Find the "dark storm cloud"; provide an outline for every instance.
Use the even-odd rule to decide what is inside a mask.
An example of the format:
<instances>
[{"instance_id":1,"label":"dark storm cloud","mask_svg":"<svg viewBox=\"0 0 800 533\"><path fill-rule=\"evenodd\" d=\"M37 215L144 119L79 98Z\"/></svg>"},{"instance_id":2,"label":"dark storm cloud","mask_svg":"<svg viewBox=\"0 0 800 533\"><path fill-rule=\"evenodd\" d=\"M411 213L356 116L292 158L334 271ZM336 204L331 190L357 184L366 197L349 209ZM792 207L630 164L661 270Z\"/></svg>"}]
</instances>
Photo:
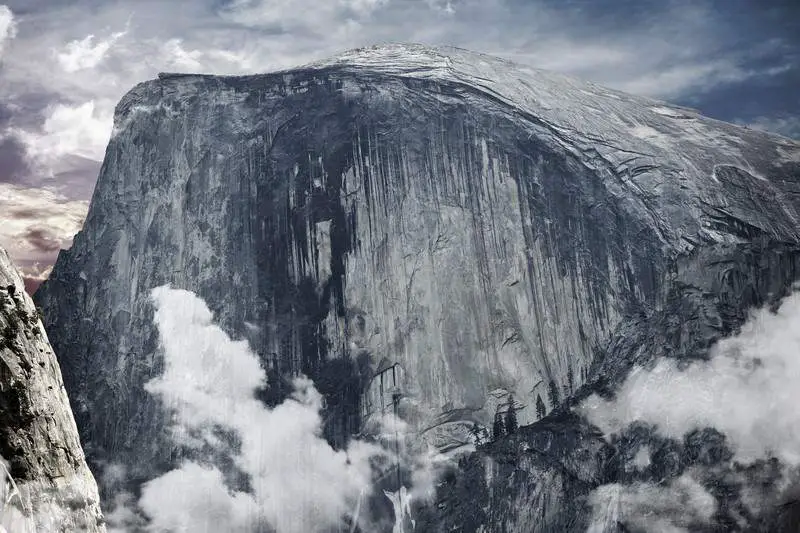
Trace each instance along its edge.
<instances>
[{"instance_id":1,"label":"dark storm cloud","mask_svg":"<svg viewBox=\"0 0 800 533\"><path fill-rule=\"evenodd\" d=\"M56 103L67 100L64 96L55 91L51 91L44 87L29 87L25 92L9 94L7 98L7 125L13 125L20 128L27 129L34 129L40 127L43 121L46 117L47 109ZM2 87L2 82L0 79L0 87Z\"/></svg>"},{"instance_id":2,"label":"dark storm cloud","mask_svg":"<svg viewBox=\"0 0 800 533\"><path fill-rule=\"evenodd\" d=\"M0 183L21 183L30 175L31 169L26 154L26 148L22 141L12 134L5 137L0 136Z\"/></svg>"},{"instance_id":3,"label":"dark storm cloud","mask_svg":"<svg viewBox=\"0 0 800 533\"><path fill-rule=\"evenodd\" d=\"M764 125L767 118L771 117L777 127L780 120L800 120L800 69L794 68L774 77L752 80L749 84L721 87L709 94L702 95L696 98L695 106L701 108L705 114L715 118L746 124L752 122L760 122ZM800 131L783 128L774 131L781 134L800 139Z\"/></svg>"},{"instance_id":4,"label":"dark storm cloud","mask_svg":"<svg viewBox=\"0 0 800 533\"><path fill-rule=\"evenodd\" d=\"M1 129L7 126L13 115L13 112L10 107L6 104L0 102L0 129Z\"/></svg>"},{"instance_id":5,"label":"dark storm cloud","mask_svg":"<svg viewBox=\"0 0 800 533\"><path fill-rule=\"evenodd\" d=\"M7 215L10 218L21 220L36 220L45 217L50 214L47 210L32 208L19 208L8 210Z\"/></svg>"},{"instance_id":6,"label":"dark storm cloud","mask_svg":"<svg viewBox=\"0 0 800 533\"><path fill-rule=\"evenodd\" d=\"M54 188L66 198L70 200L84 200L91 197L94 187L95 181L99 173L101 166L101 162L88 159L76 157L68 169L58 172L56 172L52 181L57 184Z\"/></svg>"},{"instance_id":7,"label":"dark storm cloud","mask_svg":"<svg viewBox=\"0 0 800 533\"><path fill-rule=\"evenodd\" d=\"M578 73L583 77L632 92L664 98L675 103L697 108L707 115L723 120L739 122L758 121L761 126L780 128L779 133L787 134L787 127L800 112L800 2L777 0L713 0L701 2L690 0L619 0L615 2L601 2L585 0L542 0L535 2L511 0L518 20L534 20L543 7L559 16L563 28L570 36L569 45L587 41L606 46L609 51L636 50L607 72L600 68L584 67ZM537 39L537 32L524 42L533 49ZM564 56L570 47L565 45Z\"/></svg>"},{"instance_id":8,"label":"dark storm cloud","mask_svg":"<svg viewBox=\"0 0 800 533\"><path fill-rule=\"evenodd\" d=\"M676 103L687 103L700 109L707 115L723 120L741 123L751 123L755 126L797 138L800 133L793 125L800 117L800 9L800 2L775 0L765 1L733 0L724 2L712 1L719 24L719 31L730 51L740 54L742 70L756 74L736 83L722 84L705 93L681 95Z\"/></svg>"},{"instance_id":9,"label":"dark storm cloud","mask_svg":"<svg viewBox=\"0 0 800 533\"><path fill-rule=\"evenodd\" d=\"M61 241L53 234L46 229L42 228L30 228L25 233L23 237L33 248L41 252L51 252L58 251L61 247Z\"/></svg>"}]
</instances>

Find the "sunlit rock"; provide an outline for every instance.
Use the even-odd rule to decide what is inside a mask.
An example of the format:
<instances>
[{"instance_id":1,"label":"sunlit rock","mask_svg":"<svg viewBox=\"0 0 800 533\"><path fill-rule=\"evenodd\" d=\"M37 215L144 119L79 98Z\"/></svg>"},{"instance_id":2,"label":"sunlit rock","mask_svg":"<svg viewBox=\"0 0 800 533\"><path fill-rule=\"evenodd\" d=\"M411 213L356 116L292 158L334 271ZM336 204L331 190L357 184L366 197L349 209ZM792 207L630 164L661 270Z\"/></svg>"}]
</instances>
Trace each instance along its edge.
<instances>
[{"instance_id":1,"label":"sunlit rock","mask_svg":"<svg viewBox=\"0 0 800 533\"><path fill-rule=\"evenodd\" d=\"M39 317L39 312L25 291L23 280L4 250L0 247L0 530L12 533L65 532L74 533L98 533L106 531L100 509L97 485L86 463L59 366Z\"/></svg>"}]
</instances>

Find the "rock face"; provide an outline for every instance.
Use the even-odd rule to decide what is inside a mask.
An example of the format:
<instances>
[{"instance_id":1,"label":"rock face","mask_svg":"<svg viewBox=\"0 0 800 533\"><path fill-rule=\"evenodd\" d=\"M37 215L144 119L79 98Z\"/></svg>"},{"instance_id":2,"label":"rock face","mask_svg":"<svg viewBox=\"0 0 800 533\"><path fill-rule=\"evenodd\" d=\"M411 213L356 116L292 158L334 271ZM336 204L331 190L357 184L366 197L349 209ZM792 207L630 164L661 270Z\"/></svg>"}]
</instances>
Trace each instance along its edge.
<instances>
[{"instance_id":1,"label":"rock face","mask_svg":"<svg viewBox=\"0 0 800 533\"><path fill-rule=\"evenodd\" d=\"M24 283L5 251L0 248L0 484L0 525L10 532L105 532L96 483L85 460L59 366L33 303L24 290Z\"/></svg>"},{"instance_id":2,"label":"rock face","mask_svg":"<svg viewBox=\"0 0 800 533\"><path fill-rule=\"evenodd\" d=\"M794 141L704 118L695 111L629 95L463 50L389 46L352 51L335 59L280 73L243 77L164 75L133 88L116 107L114 130L83 231L69 251L62 251L50 278L37 293L90 459L97 465L112 458L127 467L131 479L147 479L173 461L161 409L142 384L161 371L148 291L167 282L205 298L227 331L250 340L274 379L266 401L280 400L282 376L303 372L313 377L328 400L328 439L340 445L400 390L402 415L441 448L454 447L473 422L489 427L498 407L513 393L522 426L535 421L539 404L547 413L588 388L609 391L633 363L657 356L699 357L711 342L740 325L748 308L785 293L800 267L800 146ZM563 495L529 500L542 515L556 510ZM523 518L489 531L534 531Z\"/></svg>"}]
</instances>

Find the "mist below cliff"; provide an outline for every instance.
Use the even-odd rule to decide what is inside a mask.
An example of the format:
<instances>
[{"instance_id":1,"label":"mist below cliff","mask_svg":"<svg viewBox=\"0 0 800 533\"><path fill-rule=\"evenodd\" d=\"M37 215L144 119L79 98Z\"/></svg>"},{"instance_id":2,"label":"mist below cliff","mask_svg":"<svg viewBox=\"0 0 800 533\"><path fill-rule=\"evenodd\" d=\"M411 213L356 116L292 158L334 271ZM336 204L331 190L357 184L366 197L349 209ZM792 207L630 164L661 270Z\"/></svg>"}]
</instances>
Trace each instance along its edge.
<instances>
[{"instance_id":1,"label":"mist below cliff","mask_svg":"<svg viewBox=\"0 0 800 533\"><path fill-rule=\"evenodd\" d=\"M213 316L204 302L191 292L161 286L150 293L165 359L164 372L145 385L172 412L172 439L190 455L179 467L144 483L138 503L122 497L109 517L111 531L207 531L301 533L348 531L408 533L436 502L428 498L456 463L436 467L424 453L396 455L393 441L351 441L347 449L335 450L322 435L323 398L308 378L296 378L291 397L271 409L257 399L259 389L268 386L265 372L246 340L233 340L213 322ZM598 483L583 499L583 528L588 533L627 531L711 531L723 524L745 530L780 527L792 518L800 492L798 419L797 415L800 339L794 324L800 323L800 293L795 292L770 308L754 309L738 332L712 345L707 358L688 362L664 359L634 369L611 399L592 395L573 410L603 431L606 444L614 448L620 474L612 483ZM371 498L384 498L380 472L394 469L399 462L418 470L413 489L384 493L391 506L380 520L361 510ZM402 420L385 419L382 432L416 438ZM490 466L499 458L496 442L460 457L482 457ZM492 474L485 473L479 483L492 485ZM669 457L669 446L683 458ZM523 435L511 437L537 444Z\"/></svg>"},{"instance_id":2,"label":"mist below cliff","mask_svg":"<svg viewBox=\"0 0 800 533\"><path fill-rule=\"evenodd\" d=\"M432 489L430 456L418 452L411 458L404 443L402 457L395 438L405 438L408 428L402 421L386 416L378 429L389 438L382 441L353 440L345 449L334 449L323 437L323 398L308 378L299 376L292 382L293 392L284 402L270 408L258 399L258 391L267 386L267 376L246 340L233 340L213 322L213 315L204 302L193 293L164 286L151 291L160 346L164 352L164 372L147 383L145 389L160 400L171 414L170 430L173 443L187 458L177 468L144 483L137 502L128 494L120 495L108 516L111 531L171 531L251 533L265 531L280 533L315 533L333 531L384 531L393 517L383 516L383 526L359 511L371 497L388 498L396 510L407 509L412 498ZM383 470L395 470L400 460L417 470L409 487L383 495L377 483ZM391 530L402 531L403 516L396 516Z\"/></svg>"},{"instance_id":3,"label":"mist below cliff","mask_svg":"<svg viewBox=\"0 0 800 533\"><path fill-rule=\"evenodd\" d=\"M793 512L796 527L800 527L800 445L800 356L800 292L795 292L772 307L751 310L749 318L737 333L716 343L705 358L692 361L662 359L634 368L612 398L605 400L594 394L576 409L591 422L601 428L610 442L623 442L623 462L627 475L615 483L600 486L588 497L595 513L589 531L595 533L612 530L621 522L631 531L688 531L711 526L727 513L728 527L749 530L765 517ZM654 471L668 467L663 448L668 441L685 443L693 462L679 477L660 476Z\"/></svg>"}]
</instances>

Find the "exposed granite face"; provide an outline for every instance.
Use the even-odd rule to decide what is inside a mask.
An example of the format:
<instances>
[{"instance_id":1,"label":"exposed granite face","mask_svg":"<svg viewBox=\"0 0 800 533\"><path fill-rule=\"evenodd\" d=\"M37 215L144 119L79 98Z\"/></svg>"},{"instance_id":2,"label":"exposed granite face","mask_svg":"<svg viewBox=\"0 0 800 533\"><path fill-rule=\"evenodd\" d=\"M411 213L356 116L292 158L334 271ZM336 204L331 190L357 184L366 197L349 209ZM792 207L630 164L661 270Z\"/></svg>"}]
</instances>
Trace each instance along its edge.
<instances>
[{"instance_id":1,"label":"exposed granite face","mask_svg":"<svg viewBox=\"0 0 800 533\"><path fill-rule=\"evenodd\" d=\"M656 356L701 356L712 341L740 326L748 307L784 293L799 273L800 146L794 141L708 119L692 111L455 49L390 46L355 51L332 60L281 73L244 77L169 75L138 85L117 105L114 130L85 225L70 251L62 251L51 276L36 295L62 366L88 456L96 464L112 459L125 465L133 480L148 478L175 460L158 403L144 391L142 384L161 371L148 291L165 283L194 291L208 302L226 330L251 341L275 379L267 401L280 400L280 376L303 371L316 379L329 401L327 436L338 444L358 430L380 402L367 377L384 361L401 369L404 417L433 441L447 448L473 421L489 427L496 408L510 391L521 405L520 424L533 423L539 396L548 412L581 390L613 388L633 362ZM555 491L534 505L562 505L568 493Z\"/></svg>"},{"instance_id":2,"label":"exposed granite face","mask_svg":"<svg viewBox=\"0 0 800 533\"><path fill-rule=\"evenodd\" d=\"M0 485L0 523L8 532L105 532L100 506L97 485L86 463L59 366L32 300L25 292L23 280L4 250L0 248Z\"/></svg>"}]
</instances>

